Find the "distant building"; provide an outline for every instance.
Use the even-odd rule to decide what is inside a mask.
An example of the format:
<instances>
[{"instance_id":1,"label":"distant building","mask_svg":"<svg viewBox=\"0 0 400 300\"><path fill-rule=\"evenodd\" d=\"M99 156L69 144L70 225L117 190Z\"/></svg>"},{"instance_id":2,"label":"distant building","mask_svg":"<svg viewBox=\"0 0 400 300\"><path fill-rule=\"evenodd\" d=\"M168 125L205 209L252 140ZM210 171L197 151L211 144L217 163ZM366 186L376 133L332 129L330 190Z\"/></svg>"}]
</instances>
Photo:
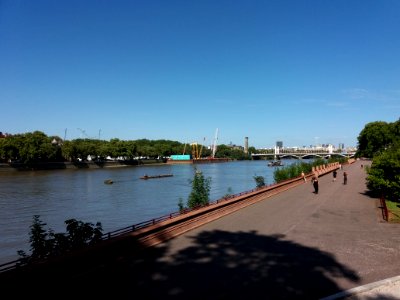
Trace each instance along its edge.
<instances>
[{"instance_id":1,"label":"distant building","mask_svg":"<svg viewBox=\"0 0 400 300\"><path fill-rule=\"evenodd\" d=\"M239 150L244 151L244 147L239 145L234 144L231 142L226 146L228 147L235 150Z\"/></svg>"},{"instance_id":2,"label":"distant building","mask_svg":"<svg viewBox=\"0 0 400 300\"><path fill-rule=\"evenodd\" d=\"M277 141L276 143L276 147L280 149L284 148L283 147L283 142L281 141Z\"/></svg>"},{"instance_id":3,"label":"distant building","mask_svg":"<svg viewBox=\"0 0 400 300\"><path fill-rule=\"evenodd\" d=\"M247 154L248 152L248 137L245 137L244 146L244 153Z\"/></svg>"}]
</instances>

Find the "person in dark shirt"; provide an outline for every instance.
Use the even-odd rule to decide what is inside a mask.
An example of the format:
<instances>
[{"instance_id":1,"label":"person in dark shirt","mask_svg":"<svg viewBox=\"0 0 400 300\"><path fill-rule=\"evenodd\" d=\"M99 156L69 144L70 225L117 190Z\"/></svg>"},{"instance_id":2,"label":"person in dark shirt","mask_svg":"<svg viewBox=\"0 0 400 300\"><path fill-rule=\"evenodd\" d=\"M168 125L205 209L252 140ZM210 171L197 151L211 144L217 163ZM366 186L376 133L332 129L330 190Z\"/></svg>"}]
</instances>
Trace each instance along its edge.
<instances>
[{"instance_id":1,"label":"person in dark shirt","mask_svg":"<svg viewBox=\"0 0 400 300\"><path fill-rule=\"evenodd\" d=\"M314 174L311 181L313 185L314 189L314 193L317 194L318 194L319 189L318 176Z\"/></svg>"}]
</instances>

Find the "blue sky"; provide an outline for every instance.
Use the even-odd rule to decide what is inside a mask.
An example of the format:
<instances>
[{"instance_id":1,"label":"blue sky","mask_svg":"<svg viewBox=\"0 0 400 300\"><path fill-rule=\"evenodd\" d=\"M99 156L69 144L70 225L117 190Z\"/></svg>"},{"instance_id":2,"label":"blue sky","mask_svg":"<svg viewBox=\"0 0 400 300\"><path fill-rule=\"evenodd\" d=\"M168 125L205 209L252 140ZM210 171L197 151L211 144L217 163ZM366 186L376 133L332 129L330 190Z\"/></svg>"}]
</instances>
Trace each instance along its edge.
<instances>
[{"instance_id":1,"label":"blue sky","mask_svg":"<svg viewBox=\"0 0 400 300\"><path fill-rule=\"evenodd\" d=\"M84 137L127 140L146 139L164 139L189 142L211 143L218 127L218 143L243 145L245 136L249 138L249 145L258 148L271 147L279 140L286 146L298 146L327 143L356 146L358 135L367 123L377 121L395 122L400 116L400 1L347 0L285 1L228 1L224 0L178 1L104 1L0 0L0 96L1 114L0 131L14 134L40 130L47 134L69 139Z\"/></svg>"}]
</instances>

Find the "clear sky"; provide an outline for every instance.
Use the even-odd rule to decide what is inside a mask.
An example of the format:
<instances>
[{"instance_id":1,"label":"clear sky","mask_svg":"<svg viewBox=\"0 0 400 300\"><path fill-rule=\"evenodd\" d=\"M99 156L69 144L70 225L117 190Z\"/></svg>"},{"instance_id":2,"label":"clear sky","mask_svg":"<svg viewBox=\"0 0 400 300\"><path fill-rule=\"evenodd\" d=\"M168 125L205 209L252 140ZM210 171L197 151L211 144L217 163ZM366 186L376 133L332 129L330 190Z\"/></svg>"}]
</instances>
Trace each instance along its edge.
<instances>
[{"instance_id":1,"label":"clear sky","mask_svg":"<svg viewBox=\"0 0 400 300\"><path fill-rule=\"evenodd\" d=\"M334 145L356 146L358 135L367 123L375 121L396 122L400 116L400 1L394 0L309 0L277 1L201 0L197 1L107 0L0 0L0 131L12 134L38 131L68 139L84 137L108 139L134 140L143 138L175 140L184 143L197 142L211 144L218 127L218 144L243 145L246 136L255 148L272 147L279 140L286 146L298 146L330 143Z\"/></svg>"}]
</instances>

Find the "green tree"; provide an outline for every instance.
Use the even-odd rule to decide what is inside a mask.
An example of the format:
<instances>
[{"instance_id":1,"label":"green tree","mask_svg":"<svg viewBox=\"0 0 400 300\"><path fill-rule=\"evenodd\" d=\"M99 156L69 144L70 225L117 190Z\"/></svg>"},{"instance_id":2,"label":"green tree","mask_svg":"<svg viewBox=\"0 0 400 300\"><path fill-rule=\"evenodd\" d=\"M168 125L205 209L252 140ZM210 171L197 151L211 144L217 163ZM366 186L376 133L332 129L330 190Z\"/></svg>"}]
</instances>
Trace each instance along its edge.
<instances>
[{"instance_id":1,"label":"green tree","mask_svg":"<svg viewBox=\"0 0 400 300\"><path fill-rule=\"evenodd\" d=\"M367 182L367 186L374 194L378 196L383 195L387 198L394 201L400 201L400 143L395 143L397 144L393 145L388 149L382 153L374 157L371 167L368 171Z\"/></svg>"},{"instance_id":2,"label":"green tree","mask_svg":"<svg viewBox=\"0 0 400 300\"><path fill-rule=\"evenodd\" d=\"M248 153L251 154L256 154L260 152L253 146L250 146L248 149Z\"/></svg>"},{"instance_id":3,"label":"green tree","mask_svg":"<svg viewBox=\"0 0 400 300\"><path fill-rule=\"evenodd\" d=\"M191 180L192 188L191 192L189 195L188 199L187 204L189 208L193 208L206 205L209 203L209 195L210 193L211 177L205 178L202 172L197 170L195 170L195 172L193 180Z\"/></svg>"},{"instance_id":4,"label":"green tree","mask_svg":"<svg viewBox=\"0 0 400 300\"><path fill-rule=\"evenodd\" d=\"M100 242L102 239L102 226L100 222L95 225L89 222L84 222L73 219L69 219L65 221L67 233L56 233L51 229L46 230L44 226L48 225L41 221L39 215L35 215L33 218L33 223L30 227L30 247L31 255L27 255L24 251L20 250L18 252L22 259L23 263L27 263L31 261L40 260L55 256L64 254L67 252L80 249L86 246Z\"/></svg>"},{"instance_id":5,"label":"green tree","mask_svg":"<svg viewBox=\"0 0 400 300\"><path fill-rule=\"evenodd\" d=\"M371 158L375 155L383 151L393 142L394 138L394 132L392 131L395 127L390 123L380 121L372 122L365 125L364 129L360 133L358 137L358 146L357 157L366 157Z\"/></svg>"},{"instance_id":6,"label":"green tree","mask_svg":"<svg viewBox=\"0 0 400 300\"><path fill-rule=\"evenodd\" d=\"M32 253L31 256L34 259L38 259L45 258L47 255L49 247L48 248L48 244L47 237L48 239L48 234L44 228L42 227L46 226L46 223L42 222L39 215L34 215L33 220L33 224L29 227L31 228L30 232L29 239L31 245L30 249Z\"/></svg>"},{"instance_id":7,"label":"green tree","mask_svg":"<svg viewBox=\"0 0 400 300\"><path fill-rule=\"evenodd\" d=\"M258 188L262 188L261 187L265 186L265 180L263 176L258 176L257 175L253 176L253 177L256 183L256 187Z\"/></svg>"}]
</instances>

